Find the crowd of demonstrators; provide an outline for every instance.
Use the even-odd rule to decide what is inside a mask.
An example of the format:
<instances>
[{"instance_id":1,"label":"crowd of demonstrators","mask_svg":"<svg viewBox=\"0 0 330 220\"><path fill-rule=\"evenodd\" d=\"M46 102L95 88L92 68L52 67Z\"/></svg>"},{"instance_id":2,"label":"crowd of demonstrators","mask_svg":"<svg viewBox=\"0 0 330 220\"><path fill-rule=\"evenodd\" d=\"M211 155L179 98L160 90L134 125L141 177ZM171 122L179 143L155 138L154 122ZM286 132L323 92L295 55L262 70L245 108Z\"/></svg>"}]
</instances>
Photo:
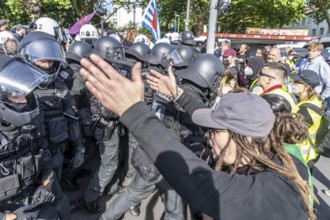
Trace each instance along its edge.
<instances>
[{"instance_id":1,"label":"crowd of demonstrators","mask_svg":"<svg viewBox=\"0 0 330 220\"><path fill-rule=\"evenodd\" d=\"M325 58L320 55L324 48L322 43L312 43L307 47L308 51L308 59L305 60L305 62L301 63L299 67L299 71L305 70L309 70L313 71L317 73L321 79L321 84L317 86L316 90L321 96L323 100L328 99L330 96L330 67L328 63L323 59Z\"/></svg>"},{"instance_id":2,"label":"crowd of demonstrators","mask_svg":"<svg viewBox=\"0 0 330 220\"><path fill-rule=\"evenodd\" d=\"M192 115L192 120L203 127L211 128L208 132L210 137L209 142L213 149L217 161L214 169L198 158L184 146L162 125L153 112L148 109L142 101L144 88L140 74L141 65L135 65L132 73L133 81L123 78L97 55L90 56L91 62L85 59L81 61L84 68L80 73L88 80L87 87L105 106L120 115L120 121L126 125L136 137L138 141L165 178L177 191L188 204L211 217L218 219L239 219L243 218L254 219L263 219L266 212L269 219L286 218L316 219L309 201L309 187L301 178L282 144L272 129L275 121L275 117L268 103L256 95L239 93L225 94L217 104L210 109L200 109L206 106L195 100L176 85L174 74L169 71L169 77L158 73L150 72L156 77L148 76L151 87L176 99L177 103L189 112L196 110ZM117 88L127 88L122 95L118 95ZM240 211L234 211L236 204L240 206ZM267 190L264 195L259 192ZM96 69L96 65L101 68Z\"/></svg>"},{"instance_id":3,"label":"crowd of demonstrators","mask_svg":"<svg viewBox=\"0 0 330 220\"><path fill-rule=\"evenodd\" d=\"M268 46L259 48L254 56L249 56L249 45L243 43L237 52L231 46L230 40L216 41L215 54L206 54L207 41L195 43L193 32L171 33L153 44L149 38L134 29L127 30L122 35L115 31L102 30L91 24L84 24L76 36L67 36L63 27L54 18L42 17L34 22L32 31L19 24L9 31L9 20L0 19L0 75L2 79L0 83L0 156L0 183L2 187L0 195L0 219L71 219L71 213L84 208L91 214L100 213L100 219L120 219L128 210L134 215L139 215L141 202L157 189L165 206L165 220L184 220L187 203L194 219L264 219L266 214L269 219L315 219L313 187L311 179L313 167L320 157L313 147L322 116L310 105L320 108L328 103L328 84L330 68L321 55L324 45L317 43L309 44L308 58L297 61L291 47L282 54L279 48ZM91 176L81 198L71 202L63 189L74 191L80 188L78 179L87 175ZM94 171L86 166L98 154L100 159ZM101 201L117 196L107 209L103 209Z\"/></svg>"}]
</instances>

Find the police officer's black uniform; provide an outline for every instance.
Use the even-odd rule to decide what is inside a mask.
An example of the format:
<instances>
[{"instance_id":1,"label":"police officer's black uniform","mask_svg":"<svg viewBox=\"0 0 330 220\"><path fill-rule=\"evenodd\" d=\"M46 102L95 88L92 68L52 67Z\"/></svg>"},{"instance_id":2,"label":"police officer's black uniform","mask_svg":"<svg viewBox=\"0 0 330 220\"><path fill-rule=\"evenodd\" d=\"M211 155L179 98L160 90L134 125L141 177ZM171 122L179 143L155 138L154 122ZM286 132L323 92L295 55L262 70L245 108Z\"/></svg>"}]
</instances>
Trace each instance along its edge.
<instances>
[{"instance_id":1,"label":"police officer's black uniform","mask_svg":"<svg viewBox=\"0 0 330 220\"><path fill-rule=\"evenodd\" d=\"M0 198L0 219L6 218L5 212L14 213L17 219L24 219L26 218L37 219L37 216L44 219L70 219L70 213L65 213L65 207L69 203L61 191L59 184L52 170L50 160L50 155L48 149L48 144L44 137L43 117L39 113L39 107L32 91L47 77L32 66L17 58L10 58L4 56L0 58L2 67L0 74L3 79L7 79L1 82L0 99L0 117L1 121L0 130L0 183L1 187Z\"/></svg>"}]
</instances>

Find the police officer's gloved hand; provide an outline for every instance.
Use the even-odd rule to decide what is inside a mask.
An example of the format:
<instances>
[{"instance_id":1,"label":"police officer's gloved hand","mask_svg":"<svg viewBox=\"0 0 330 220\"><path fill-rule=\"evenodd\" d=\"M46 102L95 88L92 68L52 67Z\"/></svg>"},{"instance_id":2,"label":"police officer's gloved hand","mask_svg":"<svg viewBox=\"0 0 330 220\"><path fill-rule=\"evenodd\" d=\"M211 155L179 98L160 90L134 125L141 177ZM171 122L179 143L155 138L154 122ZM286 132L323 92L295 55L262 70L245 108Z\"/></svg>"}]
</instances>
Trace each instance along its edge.
<instances>
[{"instance_id":1,"label":"police officer's gloved hand","mask_svg":"<svg viewBox=\"0 0 330 220\"><path fill-rule=\"evenodd\" d=\"M52 182L50 182L46 185L42 185L38 187L33 196L33 198L31 204L31 205L38 206L38 205L47 203L51 203L55 200L55 196L53 192L52 191Z\"/></svg>"},{"instance_id":2,"label":"police officer's gloved hand","mask_svg":"<svg viewBox=\"0 0 330 220\"><path fill-rule=\"evenodd\" d=\"M27 206L23 206L14 211L13 214L17 215L16 216L15 220L33 220L37 219L37 218L39 214L39 210L34 211L30 210L32 209L32 206L30 205L25 205Z\"/></svg>"}]
</instances>

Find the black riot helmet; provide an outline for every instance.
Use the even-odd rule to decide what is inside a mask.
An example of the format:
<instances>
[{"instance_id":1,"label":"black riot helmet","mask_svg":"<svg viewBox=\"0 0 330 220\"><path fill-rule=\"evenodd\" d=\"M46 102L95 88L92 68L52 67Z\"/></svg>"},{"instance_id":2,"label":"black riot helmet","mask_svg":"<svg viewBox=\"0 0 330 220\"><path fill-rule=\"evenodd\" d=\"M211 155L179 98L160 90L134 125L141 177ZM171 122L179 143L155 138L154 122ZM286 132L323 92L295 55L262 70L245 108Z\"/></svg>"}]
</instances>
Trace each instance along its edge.
<instances>
[{"instance_id":1,"label":"black riot helmet","mask_svg":"<svg viewBox=\"0 0 330 220\"><path fill-rule=\"evenodd\" d=\"M132 45L126 52L125 50L125 52L127 56L126 57L132 56L140 61L142 61L146 55L150 52L150 49L148 45L147 45L143 42L137 42L133 44Z\"/></svg>"},{"instance_id":2,"label":"black riot helmet","mask_svg":"<svg viewBox=\"0 0 330 220\"><path fill-rule=\"evenodd\" d=\"M19 58L14 58L6 56L1 55L0 58L0 119L13 125L19 127L31 122L31 120L39 114L39 107L36 98L33 93L34 89L38 87L42 82L49 77L39 70L34 66L30 64L25 62Z\"/></svg>"},{"instance_id":3,"label":"black riot helmet","mask_svg":"<svg viewBox=\"0 0 330 220\"><path fill-rule=\"evenodd\" d=\"M195 36L194 36L193 32L189 31L185 31L181 33L181 44L193 46L195 46L195 42L194 40Z\"/></svg>"},{"instance_id":4,"label":"black riot helmet","mask_svg":"<svg viewBox=\"0 0 330 220\"><path fill-rule=\"evenodd\" d=\"M146 61L153 65L160 65L163 67L167 67L169 59L169 55L176 47L173 45L166 43L161 42L161 43L156 44L151 50L149 54L147 54L144 60L145 61Z\"/></svg>"},{"instance_id":5,"label":"black riot helmet","mask_svg":"<svg viewBox=\"0 0 330 220\"><path fill-rule=\"evenodd\" d=\"M88 55L92 52L92 47L88 43L81 41L75 41L70 47L67 53L66 54L66 58L72 60L79 62L80 62L80 60Z\"/></svg>"},{"instance_id":6,"label":"black riot helmet","mask_svg":"<svg viewBox=\"0 0 330 220\"><path fill-rule=\"evenodd\" d=\"M195 54L193 49L191 47L183 45L180 45L180 46L173 50L170 54L170 58L174 67L188 67L191 63L194 58L195 58Z\"/></svg>"},{"instance_id":7,"label":"black riot helmet","mask_svg":"<svg viewBox=\"0 0 330 220\"><path fill-rule=\"evenodd\" d=\"M48 80L44 81L43 86L47 87L50 83L54 81L58 74L61 68L66 62L64 49L58 41L53 36L43 32L37 31L28 34L20 43L19 52L21 58L37 67L41 70L48 75ZM54 63L50 66L45 67L38 64L38 61L43 62L48 61Z\"/></svg>"},{"instance_id":8,"label":"black riot helmet","mask_svg":"<svg viewBox=\"0 0 330 220\"><path fill-rule=\"evenodd\" d=\"M94 45L94 51L92 51L104 59L109 61L116 60L124 61L124 51L122 47L120 42L114 38L109 36L103 36L96 41Z\"/></svg>"},{"instance_id":9,"label":"black riot helmet","mask_svg":"<svg viewBox=\"0 0 330 220\"><path fill-rule=\"evenodd\" d=\"M188 68L184 70L182 70L175 72L176 76L180 77L180 78L188 80L194 83L202 88L207 88L213 90L215 90L214 85L221 74L223 74L225 70L223 63L215 56L211 54L201 54L196 57Z\"/></svg>"}]
</instances>

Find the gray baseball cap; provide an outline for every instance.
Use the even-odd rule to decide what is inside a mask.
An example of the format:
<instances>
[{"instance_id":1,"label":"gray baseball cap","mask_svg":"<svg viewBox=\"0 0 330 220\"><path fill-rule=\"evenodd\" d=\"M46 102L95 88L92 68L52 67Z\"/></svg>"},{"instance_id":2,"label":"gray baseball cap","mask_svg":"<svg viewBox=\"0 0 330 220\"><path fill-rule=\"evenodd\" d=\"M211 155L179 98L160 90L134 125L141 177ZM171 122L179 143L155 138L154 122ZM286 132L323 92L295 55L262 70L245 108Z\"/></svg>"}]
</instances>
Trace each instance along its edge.
<instances>
[{"instance_id":1,"label":"gray baseball cap","mask_svg":"<svg viewBox=\"0 0 330 220\"><path fill-rule=\"evenodd\" d=\"M302 81L309 85L313 88L314 88L319 85L320 85L321 81L320 77L315 71L309 70L304 70L297 73L293 73L289 74L289 77L293 79L295 81Z\"/></svg>"},{"instance_id":2,"label":"gray baseball cap","mask_svg":"<svg viewBox=\"0 0 330 220\"><path fill-rule=\"evenodd\" d=\"M261 137L267 137L273 127L275 119L275 116L268 102L262 98L254 94L236 93L229 93L222 96L220 101L216 105L216 106L210 109L200 109L195 111L192 115L192 121L200 126L217 129L227 129L239 134L247 136L260 138Z\"/></svg>"}]
</instances>

